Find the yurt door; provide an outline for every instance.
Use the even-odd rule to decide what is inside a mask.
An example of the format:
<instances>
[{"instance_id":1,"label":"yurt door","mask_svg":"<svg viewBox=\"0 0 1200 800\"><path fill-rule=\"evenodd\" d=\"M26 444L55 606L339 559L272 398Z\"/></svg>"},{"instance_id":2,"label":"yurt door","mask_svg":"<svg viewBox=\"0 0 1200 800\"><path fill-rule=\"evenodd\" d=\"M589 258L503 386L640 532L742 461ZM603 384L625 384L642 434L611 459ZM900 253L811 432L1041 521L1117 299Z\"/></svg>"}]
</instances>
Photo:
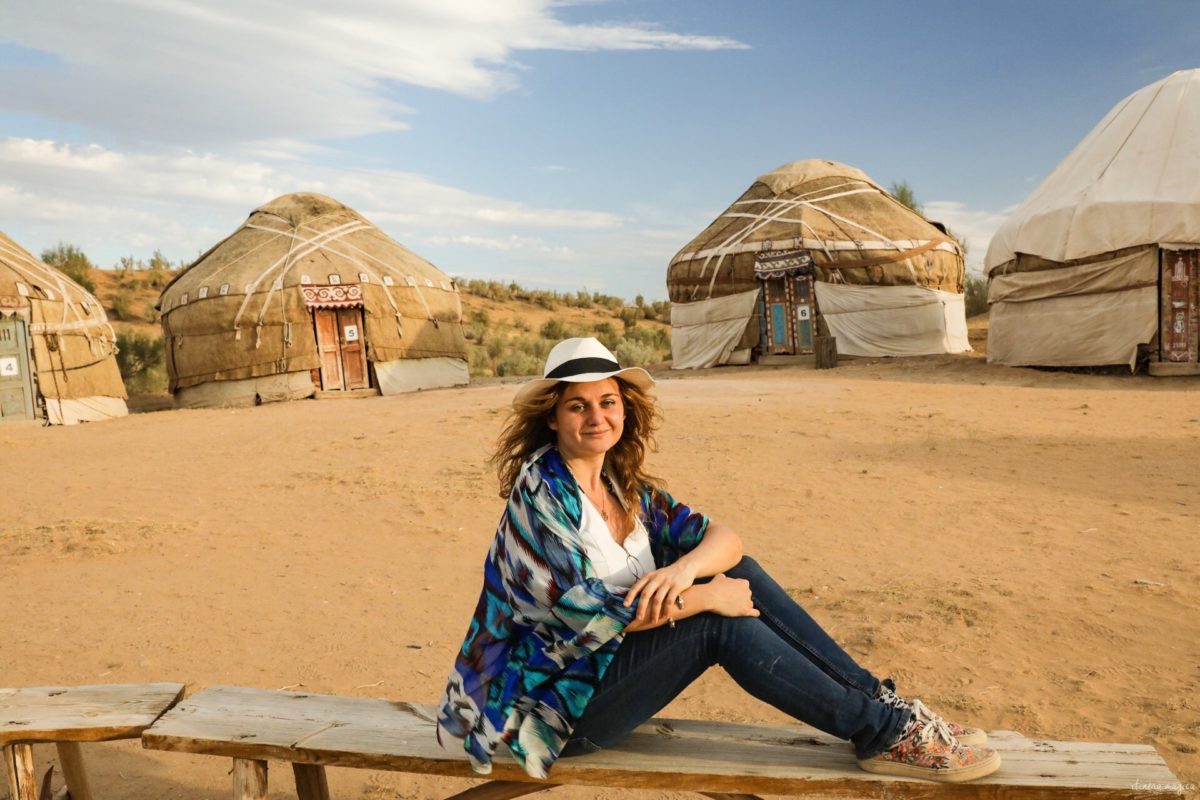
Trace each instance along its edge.
<instances>
[{"instance_id":1,"label":"yurt door","mask_svg":"<svg viewBox=\"0 0 1200 800\"><path fill-rule=\"evenodd\" d=\"M791 318L787 278L770 278L763 281L763 294L765 299L767 332L766 351L771 354L794 354L792 329L790 323Z\"/></svg>"},{"instance_id":2,"label":"yurt door","mask_svg":"<svg viewBox=\"0 0 1200 800\"><path fill-rule=\"evenodd\" d=\"M1163 297L1161 341L1161 355L1164 362L1196 362L1200 343L1200 257L1200 250L1181 250L1177 251L1162 251L1162 288Z\"/></svg>"},{"instance_id":3,"label":"yurt door","mask_svg":"<svg viewBox=\"0 0 1200 800\"><path fill-rule=\"evenodd\" d=\"M369 377L366 364L366 354L363 342L362 310L358 308L343 308L335 309L317 308L313 310L320 364L322 390L337 390L369 388Z\"/></svg>"},{"instance_id":4,"label":"yurt door","mask_svg":"<svg viewBox=\"0 0 1200 800\"><path fill-rule=\"evenodd\" d=\"M0 419L34 419L33 389L29 364L29 351L24 320L14 317L0 317Z\"/></svg>"},{"instance_id":5,"label":"yurt door","mask_svg":"<svg viewBox=\"0 0 1200 800\"><path fill-rule=\"evenodd\" d=\"M767 278L763 280L763 295L765 299L767 338L765 350L771 354L796 354L813 351L813 321L812 276L803 275Z\"/></svg>"},{"instance_id":6,"label":"yurt door","mask_svg":"<svg viewBox=\"0 0 1200 800\"><path fill-rule=\"evenodd\" d=\"M367 369L366 352L363 340L363 311L358 308L345 308L337 310L341 349L343 373L347 389L364 389L369 387L369 375Z\"/></svg>"},{"instance_id":7,"label":"yurt door","mask_svg":"<svg viewBox=\"0 0 1200 800\"><path fill-rule=\"evenodd\" d=\"M813 348L813 323L812 276L793 276L792 293L796 324L796 347L799 352L811 352Z\"/></svg>"}]
</instances>

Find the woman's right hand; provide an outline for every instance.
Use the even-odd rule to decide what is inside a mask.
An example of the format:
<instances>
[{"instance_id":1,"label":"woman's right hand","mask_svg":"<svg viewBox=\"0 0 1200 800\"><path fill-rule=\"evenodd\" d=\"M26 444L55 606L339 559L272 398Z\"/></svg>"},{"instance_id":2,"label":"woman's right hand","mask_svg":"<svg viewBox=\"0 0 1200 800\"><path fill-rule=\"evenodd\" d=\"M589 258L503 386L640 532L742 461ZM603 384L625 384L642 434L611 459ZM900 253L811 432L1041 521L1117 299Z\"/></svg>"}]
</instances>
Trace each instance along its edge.
<instances>
[{"instance_id":1,"label":"woman's right hand","mask_svg":"<svg viewBox=\"0 0 1200 800\"><path fill-rule=\"evenodd\" d=\"M748 580L737 578L730 578L723 574L718 574L713 576L706 586L710 611L721 616L734 617L750 616L757 617L760 613L754 606Z\"/></svg>"}]
</instances>

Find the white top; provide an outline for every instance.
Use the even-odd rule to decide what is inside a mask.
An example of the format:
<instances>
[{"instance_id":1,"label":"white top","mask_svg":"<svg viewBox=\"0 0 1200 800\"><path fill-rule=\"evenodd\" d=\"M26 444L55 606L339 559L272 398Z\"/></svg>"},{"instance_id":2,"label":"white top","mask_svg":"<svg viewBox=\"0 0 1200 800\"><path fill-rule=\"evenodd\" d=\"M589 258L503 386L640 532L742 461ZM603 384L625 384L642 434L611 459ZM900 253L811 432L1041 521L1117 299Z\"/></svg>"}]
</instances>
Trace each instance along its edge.
<instances>
[{"instance_id":1,"label":"white top","mask_svg":"<svg viewBox=\"0 0 1200 800\"><path fill-rule=\"evenodd\" d=\"M616 542L608 526L594 505L581 488L580 493L582 504L581 536L585 549L585 553L592 565L594 575L610 585L618 587L629 588L641 577L657 568L652 555L648 534L640 517L635 517L635 526L622 545Z\"/></svg>"}]
</instances>

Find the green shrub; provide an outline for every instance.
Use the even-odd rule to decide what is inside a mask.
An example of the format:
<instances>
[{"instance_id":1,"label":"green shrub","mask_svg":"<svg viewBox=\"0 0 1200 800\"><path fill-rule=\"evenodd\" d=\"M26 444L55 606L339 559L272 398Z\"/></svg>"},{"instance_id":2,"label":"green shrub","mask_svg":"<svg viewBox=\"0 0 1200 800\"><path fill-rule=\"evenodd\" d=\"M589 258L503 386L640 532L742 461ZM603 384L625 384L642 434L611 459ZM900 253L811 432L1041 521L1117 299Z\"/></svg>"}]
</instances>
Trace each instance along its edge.
<instances>
[{"instance_id":1,"label":"green shrub","mask_svg":"<svg viewBox=\"0 0 1200 800\"><path fill-rule=\"evenodd\" d=\"M167 387L166 371L164 361L164 343L162 338L152 338L136 333L128 334L120 332L117 336L117 347L116 360L127 391L131 394L145 394L165 391Z\"/></svg>"},{"instance_id":2,"label":"green shrub","mask_svg":"<svg viewBox=\"0 0 1200 800\"><path fill-rule=\"evenodd\" d=\"M968 273L965 284L965 313L968 318L984 313L988 311L987 292L987 281L985 277L972 275Z\"/></svg>"},{"instance_id":3,"label":"green shrub","mask_svg":"<svg viewBox=\"0 0 1200 800\"><path fill-rule=\"evenodd\" d=\"M661 363L664 359L658 350L649 345L629 339L622 339L617 345L614 352L621 366L644 366Z\"/></svg>"},{"instance_id":4,"label":"green shrub","mask_svg":"<svg viewBox=\"0 0 1200 800\"><path fill-rule=\"evenodd\" d=\"M76 246L60 242L54 247L43 250L41 254L41 260L47 264L58 269L89 292L94 294L96 290L95 285L89 274L93 266L81 249Z\"/></svg>"},{"instance_id":5,"label":"green shrub","mask_svg":"<svg viewBox=\"0 0 1200 800\"><path fill-rule=\"evenodd\" d=\"M112 303L112 314L115 319L122 321L131 321L135 318L136 314L134 310L134 298L132 292L125 288L121 288L113 298Z\"/></svg>"},{"instance_id":6,"label":"green shrub","mask_svg":"<svg viewBox=\"0 0 1200 800\"><path fill-rule=\"evenodd\" d=\"M568 329L561 321L556 318L551 318L544 323L540 330L540 336L544 339L550 340L556 342L569 337Z\"/></svg>"}]
</instances>

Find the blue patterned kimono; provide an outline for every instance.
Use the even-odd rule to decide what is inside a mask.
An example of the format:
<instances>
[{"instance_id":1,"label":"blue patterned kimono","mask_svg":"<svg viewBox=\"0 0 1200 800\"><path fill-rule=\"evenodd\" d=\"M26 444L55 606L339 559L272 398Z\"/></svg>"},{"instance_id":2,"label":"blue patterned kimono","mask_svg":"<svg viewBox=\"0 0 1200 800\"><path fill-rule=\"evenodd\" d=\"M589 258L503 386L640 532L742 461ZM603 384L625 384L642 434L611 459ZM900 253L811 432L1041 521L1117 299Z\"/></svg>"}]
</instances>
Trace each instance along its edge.
<instances>
[{"instance_id":1,"label":"blue patterned kimono","mask_svg":"<svg viewBox=\"0 0 1200 800\"><path fill-rule=\"evenodd\" d=\"M461 740L475 772L489 774L494 750L503 741L531 777L545 778L589 701L622 641L624 628L633 621L637 606L623 607L625 591L608 586L594 575L580 536L582 512L578 484L552 444L538 451L523 467L513 489L484 566L484 583L475 614L456 660L438 715L439 741L446 734ZM640 510L657 566L665 567L698 545L707 527L708 518L675 501L665 492L644 487L640 495Z\"/></svg>"}]
</instances>

